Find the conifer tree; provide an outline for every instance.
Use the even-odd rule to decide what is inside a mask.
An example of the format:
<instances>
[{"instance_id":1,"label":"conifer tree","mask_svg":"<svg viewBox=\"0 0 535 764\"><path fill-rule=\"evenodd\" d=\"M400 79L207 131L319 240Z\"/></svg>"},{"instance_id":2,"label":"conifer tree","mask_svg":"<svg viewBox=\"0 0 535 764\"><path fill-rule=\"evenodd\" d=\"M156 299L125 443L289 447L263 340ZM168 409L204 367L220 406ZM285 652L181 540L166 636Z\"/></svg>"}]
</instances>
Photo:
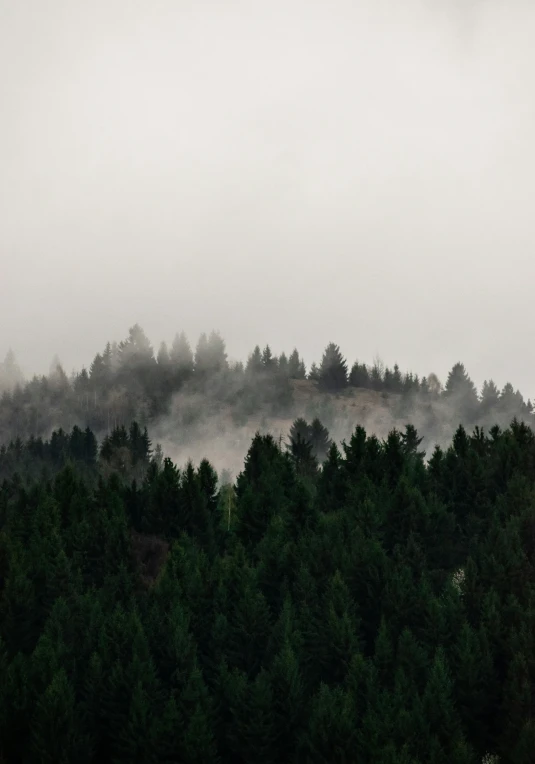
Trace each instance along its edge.
<instances>
[{"instance_id":1,"label":"conifer tree","mask_svg":"<svg viewBox=\"0 0 535 764\"><path fill-rule=\"evenodd\" d=\"M157 360L158 366L162 369L167 368L170 363L170 357L166 342L162 342L160 345L157 356Z\"/></svg>"},{"instance_id":2,"label":"conifer tree","mask_svg":"<svg viewBox=\"0 0 535 764\"><path fill-rule=\"evenodd\" d=\"M194 368L194 359L190 344L184 332L179 333L181 334L176 334L171 347L170 354L170 362L174 372L174 377L175 383L178 387L192 376Z\"/></svg>"},{"instance_id":3,"label":"conifer tree","mask_svg":"<svg viewBox=\"0 0 535 764\"><path fill-rule=\"evenodd\" d=\"M456 415L459 419L472 423L478 414L479 402L477 391L474 384L468 375L462 363L456 363L452 368L449 374L443 394L445 398L451 402L455 409Z\"/></svg>"},{"instance_id":4,"label":"conifer tree","mask_svg":"<svg viewBox=\"0 0 535 764\"><path fill-rule=\"evenodd\" d=\"M263 368L262 354L259 346L256 345L252 353L249 357L247 362L246 373L254 375L262 372Z\"/></svg>"},{"instance_id":5,"label":"conifer tree","mask_svg":"<svg viewBox=\"0 0 535 764\"><path fill-rule=\"evenodd\" d=\"M342 355L339 347L334 343L330 343L327 347L324 353L319 371L319 381L321 386L326 390L335 392L344 389L348 383L348 376L347 363Z\"/></svg>"},{"instance_id":6,"label":"conifer tree","mask_svg":"<svg viewBox=\"0 0 535 764\"><path fill-rule=\"evenodd\" d=\"M312 381L317 382L320 380L320 371L315 362L313 362L310 368L308 375L308 379Z\"/></svg>"},{"instance_id":7,"label":"conifer tree","mask_svg":"<svg viewBox=\"0 0 535 764\"><path fill-rule=\"evenodd\" d=\"M483 384L481 396L481 412L482 416L486 416L490 414L495 414L497 410L500 396L498 388L492 380L489 381L485 380Z\"/></svg>"},{"instance_id":8,"label":"conifer tree","mask_svg":"<svg viewBox=\"0 0 535 764\"><path fill-rule=\"evenodd\" d=\"M289 362L287 357L285 353L283 352L276 361L280 376L290 376L289 371Z\"/></svg>"},{"instance_id":9,"label":"conifer tree","mask_svg":"<svg viewBox=\"0 0 535 764\"><path fill-rule=\"evenodd\" d=\"M195 373L198 379L206 379L217 373L228 369L228 363L224 340L218 332L212 331L208 337L205 333L202 333L197 344L194 363Z\"/></svg>"},{"instance_id":10,"label":"conifer tree","mask_svg":"<svg viewBox=\"0 0 535 764\"><path fill-rule=\"evenodd\" d=\"M15 355L11 349L9 349L3 363L0 363L0 392L13 389L18 385L22 385L24 381L24 378L21 370L16 360Z\"/></svg>"},{"instance_id":11,"label":"conifer tree","mask_svg":"<svg viewBox=\"0 0 535 764\"><path fill-rule=\"evenodd\" d=\"M325 460L329 451L332 442L329 435L329 432L326 427L322 424L320 420L316 417L310 425L309 434L310 441L315 458L321 463Z\"/></svg>"},{"instance_id":12,"label":"conifer tree","mask_svg":"<svg viewBox=\"0 0 535 764\"><path fill-rule=\"evenodd\" d=\"M375 362L371 369L370 374L370 384L372 389L378 391L382 390L384 385L383 370L381 365L377 362Z\"/></svg>"},{"instance_id":13,"label":"conifer tree","mask_svg":"<svg viewBox=\"0 0 535 764\"><path fill-rule=\"evenodd\" d=\"M153 363L155 359L152 347L143 329L136 323L129 331L128 338L119 344L119 363L122 370L127 370L132 371L139 367L144 367ZM111 349L108 345L107 354L111 363ZM103 361L107 366L104 356Z\"/></svg>"},{"instance_id":14,"label":"conifer tree","mask_svg":"<svg viewBox=\"0 0 535 764\"><path fill-rule=\"evenodd\" d=\"M306 370L305 365L299 355L297 349L294 349L291 354L288 361L289 374L290 378L295 379L305 379L306 375Z\"/></svg>"},{"instance_id":15,"label":"conifer tree","mask_svg":"<svg viewBox=\"0 0 535 764\"><path fill-rule=\"evenodd\" d=\"M269 673L265 670L261 670L254 680L248 680L244 674L235 672L232 678L231 693L229 704L233 711L233 719L228 731L228 738L234 760L253 761L265 764L274 760L276 740L275 719L273 712L273 695Z\"/></svg>"},{"instance_id":16,"label":"conifer tree","mask_svg":"<svg viewBox=\"0 0 535 764\"><path fill-rule=\"evenodd\" d=\"M276 359L273 355L269 345L266 345L262 353L262 364L263 368L267 371L272 371L276 366Z\"/></svg>"},{"instance_id":17,"label":"conifer tree","mask_svg":"<svg viewBox=\"0 0 535 764\"><path fill-rule=\"evenodd\" d=\"M32 725L32 746L33 754L37 760L54 764L58 762L67 764L75 759L77 752L77 733L75 715L75 699L72 687L64 670L60 668L38 701Z\"/></svg>"},{"instance_id":18,"label":"conifer tree","mask_svg":"<svg viewBox=\"0 0 535 764\"><path fill-rule=\"evenodd\" d=\"M356 361L353 365L349 377L349 384L353 387L370 388L371 382L369 372L367 366Z\"/></svg>"}]
</instances>

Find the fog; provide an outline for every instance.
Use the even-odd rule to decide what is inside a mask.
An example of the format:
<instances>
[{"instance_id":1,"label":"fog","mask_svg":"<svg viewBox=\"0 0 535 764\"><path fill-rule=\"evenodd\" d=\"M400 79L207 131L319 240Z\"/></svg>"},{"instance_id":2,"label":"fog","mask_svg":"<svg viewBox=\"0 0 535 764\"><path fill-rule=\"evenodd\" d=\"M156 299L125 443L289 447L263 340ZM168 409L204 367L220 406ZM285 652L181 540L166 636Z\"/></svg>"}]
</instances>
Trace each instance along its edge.
<instances>
[{"instance_id":1,"label":"fog","mask_svg":"<svg viewBox=\"0 0 535 764\"><path fill-rule=\"evenodd\" d=\"M307 362L318 359L327 341L335 340L348 357L371 361L375 354L421 373L433 370L443 379L454 362L462 359L478 385L489 376L501 384L509 379L527 395L533 395L534 355L531 351L535 224L532 208L535 189L535 6L527 0L479 0L251 1L123 0L0 0L0 357L12 346L26 373L47 371L55 352L68 370L86 365L107 340L119 337L137 320L155 342L182 328L192 338L215 327L222 332L231 357L244 358L257 342L279 351L297 346Z\"/></svg>"}]
</instances>

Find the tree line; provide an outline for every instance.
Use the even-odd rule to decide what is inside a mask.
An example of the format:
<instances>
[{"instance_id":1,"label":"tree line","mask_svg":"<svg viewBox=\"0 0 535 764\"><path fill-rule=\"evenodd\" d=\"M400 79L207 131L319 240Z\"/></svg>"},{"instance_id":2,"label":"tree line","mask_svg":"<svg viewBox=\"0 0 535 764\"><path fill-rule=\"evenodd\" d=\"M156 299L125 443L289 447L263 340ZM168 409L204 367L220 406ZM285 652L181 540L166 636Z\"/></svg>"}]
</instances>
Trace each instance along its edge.
<instances>
[{"instance_id":1,"label":"tree line","mask_svg":"<svg viewBox=\"0 0 535 764\"><path fill-rule=\"evenodd\" d=\"M506 428L457 430L448 449L436 448L425 461L419 434L411 424L381 440L359 427L338 447L320 422L295 421L286 443L256 434L234 485L220 479L208 461L179 467L154 448L143 425L117 426L99 443L91 429L54 432L48 440L34 438L0 451L0 761L13 762L269 763L474 764L478 761L531 764L535 745L535 435L526 424L516 421Z\"/></svg>"},{"instance_id":2,"label":"tree line","mask_svg":"<svg viewBox=\"0 0 535 764\"><path fill-rule=\"evenodd\" d=\"M500 391L493 381L486 381L479 393L462 363L454 364L443 387L434 374L426 376L401 371L397 364L390 368L377 361L371 365L357 361L350 367L336 343L329 343L319 364L313 363L308 370L297 348L290 354L274 355L269 347L255 347L245 363L229 363L224 340L218 333L202 334L193 350L185 334L178 333L170 347L162 342L156 354L141 327L136 325L129 330L128 338L119 343L108 343L102 352L97 353L90 365L69 377L57 359L53 363L50 373L24 382L13 354L9 353L0 370L0 428L4 442L11 439L47 436L54 429L89 428L99 435L136 420L144 426L168 414L174 397L181 392L195 392L208 401L228 405L240 422L259 413L268 416L290 416L295 408L294 391L296 381L308 380L317 386L318 393L342 396L355 389L372 390L398 401L397 415L400 420L409 419L415 408L428 413L425 435L437 436L446 423L461 422L470 429L477 425L489 427L497 422L505 428L514 417L533 425L533 404L508 382Z\"/></svg>"}]
</instances>

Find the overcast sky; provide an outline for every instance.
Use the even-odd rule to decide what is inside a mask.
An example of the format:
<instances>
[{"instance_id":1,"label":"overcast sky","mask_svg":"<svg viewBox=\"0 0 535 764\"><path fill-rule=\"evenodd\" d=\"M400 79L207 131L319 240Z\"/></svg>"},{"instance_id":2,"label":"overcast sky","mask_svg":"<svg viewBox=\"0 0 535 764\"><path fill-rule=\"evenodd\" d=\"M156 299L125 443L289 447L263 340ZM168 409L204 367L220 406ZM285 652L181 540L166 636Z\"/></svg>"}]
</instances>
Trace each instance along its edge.
<instances>
[{"instance_id":1,"label":"overcast sky","mask_svg":"<svg viewBox=\"0 0 535 764\"><path fill-rule=\"evenodd\" d=\"M46 371L55 352L69 371L88 362L107 340L124 338L130 325L139 321L155 344L184 328L194 342L201 331L221 330L232 357L243 358L255 343L270 343L275 352L297 346L308 362L319 358L327 341L337 341L350 361L381 356L385 362L444 377L455 360L463 360L477 384L492 376L500 385L509 379L528 396L535 395L534 307L535 253L535 4L530 0L6 0L0 0L0 356L12 345L25 371Z\"/></svg>"}]
</instances>

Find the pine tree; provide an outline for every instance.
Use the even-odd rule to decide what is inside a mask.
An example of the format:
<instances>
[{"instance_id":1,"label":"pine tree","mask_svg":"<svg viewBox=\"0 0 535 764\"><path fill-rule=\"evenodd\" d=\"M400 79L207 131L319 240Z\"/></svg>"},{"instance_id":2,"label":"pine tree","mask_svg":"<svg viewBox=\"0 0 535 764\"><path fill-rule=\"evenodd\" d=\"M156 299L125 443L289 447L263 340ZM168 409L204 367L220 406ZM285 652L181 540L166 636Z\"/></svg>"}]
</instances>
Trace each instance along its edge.
<instances>
[{"instance_id":1,"label":"pine tree","mask_svg":"<svg viewBox=\"0 0 535 764\"><path fill-rule=\"evenodd\" d=\"M384 386L384 373L382 365L377 360L371 368L370 377L370 384L372 389L377 391L381 391Z\"/></svg>"},{"instance_id":2,"label":"pine tree","mask_svg":"<svg viewBox=\"0 0 535 764\"><path fill-rule=\"evenodd\" d=\"M267 344L262 353L262 360L261 358L263 368L267 371L271 371L275 369L277 364L275 359L269 346Z\"/></svg>"},{"instance_id":3,"label":"pine tree","mask_svg":"<svg viewBox=\"0 0 535 764\"><path fill-rule=\"evenodd\" d=\"M213 712L211 698L203 678L202 671L195 665L191 672L186 685L179 697L179 704L182 710L182 717L185 721L185 727L182 745L184 760L188 764L216 764L219 759L213 732Z\"/></svg>"},{"instance_id":4,"label":"pine tree","mask_svg":"<svg viewBox=\"0 0 535 764\"><path fill-rule=\"evenodd\" d=\"M418 448L423 441L423 437L419 437L415 427L411 424L405 425L405 432L401 434L401 439L403 446L403 448L407 456L413 456L420 460L423 460L426 451L418 451Z\"/></svg>"},{"instance_id":5,"label":"pine tree","mask_svg":"<svg viewBox=\"0 0 535 764\"><path fill-rule=\"evenodd\" d=\"M127 339L120 343L118 348L119 354L119 364L123 371L132 371L137 368L146 366L154 363L154 354L151 344L142 328L136 324L129 329L129 334ZM109 356L111 360L111 348L108 348Z\"/></svg>"},{"instance_id":6,"label":"pine tree","mask_svg":"<svg viewBox=\"0 0 535 764\"><path fill-rule=\"evenodd\" d=\"M208 349L210 357L210 372L213 373L224 371L228 368L228 364L225 343L219 332L212 331L208 339Z\"/></svg>"},{"instance_id":7,"label":"pine tree","mask_svg":"<svg viewBox=\"0 0 535 764\"><path fill-rule=\"evenodd\" d=\"M261 665L270 634L270 614L266 599L254 582L245 586L232 607L229 617L229 644L227 650L227 654L233 665L242 670L249 676L255 676Z\"/></svg>"},{"instance_id":8,"label":"pine tree","mask_svg":"<svg viewBox=\"0 0 535 764\"><path fill-rule=\"evenodd\" d=\"M423 698L425 716L430 728L431 734L435 736L443 747L447 749L459 736L460 726L458 715L454 703L454 690L449 667L444 649L440 646L436 652Z\"/></svg>"},{"instance_id":9,"label":"pine tree","mask_svg":"<svg viewBox=\"0 0 535 764\"><path fill-rule=\"evenodd\" d=\"M324 353L319 371L319 380L320 384L324 389L335 392L344 389L348 383L348 375L347 364L340 351L340 349L335 343L330 343L327 347Z\"/></svg>"},{"instance_id":10,"label":"pine tree","mask_svg":"<svg viewBox=\"0 0 535 764\"><path fill-rule=\"evenodd\" d=\"M162 370L169 367L170 363L170 357L166 342L162 342L160 345L157 356L157 361L158 365Z\"/></svg>"},{"instance_id":11,"label":"pine tree","mask_svg":"<svg viewBox=\"0 0 535 764\"><path fill-rule=\"evenodd\" d=\"M367 366L356 361L353 365L349 377L349 384L353 387L363 388L367 389L371 387L371 381Z\"/></svg>"},{"instance_id":12,"label":"pine tree","mask_svg":"<svg viewBox=\"0 0 535 764\"><path fill-rule=\"evenodd\" d=\"M260 373L263 371L263 367L262 354L259 346L256 345L252 353L249 357L247 363L246 369L246 373L250 375L255 375Z\"/></svg>"},{"instance_id":13,"label":"pine tree","mask_svg":"<svg viewBox=\"0 0 535 764\"><path fill-rule=\"evenodd\" d=\"M498 407L500 394L498 388L492 380L489 381L485 380L483 384L481 396L481 414L484 418L489 415L496 415Z\"/></svg>"},{"instance_id":14,"label":"pine tree","mask_svg":"<svg viewBox=\"0 0 535 764\"><path fill-rule=\"evenodd\" d=\"M324 764L331 764L335 762L355 762L359 760L358 754L357 729L351 694L339 687L331 688L322 683L312 701L312 706L309 717L308 729L303 742L303 751L306 761L312 761Z\"/></svg>"},{"instance_id":15,"label":"pine tree","mask_svg":"<svg viewBox=\"0 0 535 764\"><path fill-rule=\"evenodd\" d=\"M0 364L0 392L12 389L23 384L24 378L21 370L16 360L15 355L11 349L9 349L6 355L4 362Z\"/></svg>"},{"instance_id":16,"label":"pine tree","mask_svg":"<svg viewBox=\"0 0 535 764\"><path fill-rule=\"evenodd\" d=\"M38 761L54 764L63 763L67 764L76 759L77 749L77 731L74 713L75 709L75 698L73 689L64 670L60 668L53 678L43 695L38 699L31 729L31 743L33 754Z\"/></svg>"},{"instance_id":17,"label":"pine tree","mask_svg":"<svg viewBox=\"0 0 535 764\"><path fill-rule=\"evenodd\" d=\"M298 417L292 424L289 435L290 441L290 446L298 443L298 441L309 442L310 438L310 427L304 418Z\"/></svg>"},{"instance_id":18,"label":"pine tree","mask_svg":"<svg viewBox=\"0 0 535 764\"><path fill-rule=\"evenodd\" d=\"M184 332L179 333L181 334L176 334L171 347L170 354L170 361L174 374L174 384L178 387L186 381L191 378L194 368L194 359L190 344Z\"/></svg>"},{"instance_id":19,"label":"pine tree","mask_svg":"<svg viewBox=\"0 0 535 764\"><path fill-rule=\"evenodd\" d=\"M306 379L306 370L304 362L301 359L297 350L298 349L294 349L291 354L288 361L288 366L289 374L290 378L295 379Z\"/></svg>"},{"instance_id":20,"label":"pine tree","mask_svg":"<svg viewBox=\"0 0 535 764\"><path fill-rule=\"evenodd\" d=\"M275 657L269 670L273 695L274 728L276 733L276 745L279 759L292 760L295 755L298 741L301 735L304 723L306 703L305 698L305 688L298 659L288 640Z\"/></svg>"},{"instance_id":21,"label":"pine tree","mask_svg":"<svg viewBox=\"0 0 535 764\"><path fill-rule=\"evenodd\" d=\"M452 368L449 374L443 394L446 400L449 400L454 408L455 413L462 421L469 422L475 421L479 408L479 401L476 388L474 384L468 375L462 363L456 363Z\"/></svg>"},{"instance_id":22,"label":"pine tree","mask_svg":"<svg viewBox=\"0 0 535 764\"><path fill-rule=\"evenodd\" d=\"M478 633L471 627L469 623L465 622L458 633L452 659L455 671L456 685L456 698L458 703L459 713L465 729L470 730L470 738L481 751L488 743L489 703L488 688L489 676Z\"/></svg>"},{"instance_id":23,"label":"pine tree","mask_svg":"<svg viewBox=\"0 0 535 764\"><path fill-rule=\"evenodd\" d=\"M355 606L346 584L338 570L330 579L322 601L308 626L306 645L309 672L328 684L338 683L344 680L353 654L360 650L360 623Z\"/></svg>"},{"instance_id":24,"label":"pine tree","mask_svg":"<svg viewBox=\"0 0 535 764\"><path fill-rule=\"evenodd\" d=\"M315 458L321 463L326 459L328 453L332 443L327 429L320 421L317 417L312 422L309 429L309 435L310 441Z\"/></svg>"},{"instance_id":25,"label":"pine tree","mask_svg":"<svg viewBox=\"0 0 535 764\"><path fill-rule=\"evenodd\" d=\"M287 357L285 353L283 352L276 361L279 373L282 377L290 376L289 371L289 362Z\"/></svg>"},{"instance_id":26,"label":"pine tree","mask_svg":"<svg viewBox=\"0 0 535 764\"><path fill-rule=\"evenodd\" d=\"M224 341L218 332L212 331L208 337L204 333L200 336L195 353L195 374L200 379L204 379L228 368L228 364Z\"/></svg>"},{"instance_id":27,"label":"pine tree","mask_svg":"<svg viewBox=\"0 0 535 764\"><path fill-rule=\"evenodd\" d=\"M308 375L308 379L312 381L317 382L320 380L320 371L315 362L313 362L310 368Z\"/></svg>"}]
</instances>

